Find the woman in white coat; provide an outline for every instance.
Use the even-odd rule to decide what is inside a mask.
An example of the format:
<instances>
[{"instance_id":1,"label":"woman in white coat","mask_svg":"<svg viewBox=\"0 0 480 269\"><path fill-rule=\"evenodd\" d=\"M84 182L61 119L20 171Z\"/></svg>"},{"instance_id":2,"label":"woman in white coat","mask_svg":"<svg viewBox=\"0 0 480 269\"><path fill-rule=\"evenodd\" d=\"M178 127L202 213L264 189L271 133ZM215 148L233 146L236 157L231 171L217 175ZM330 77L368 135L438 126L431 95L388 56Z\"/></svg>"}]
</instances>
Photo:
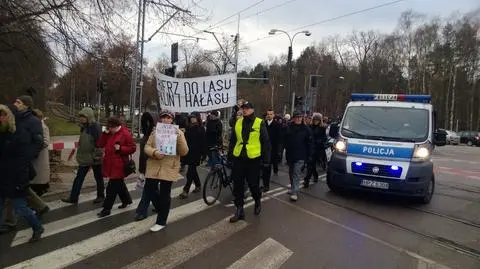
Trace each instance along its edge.
<instances>
[{"instance_id":1,"label":"woman in white coat","mask_svg":"<svg viewBox=\"0 0 480 269\"><path fill-rule=\"evenodd\" d=\"M41 121L43 130L44 143L42 151L39 154L38 158L33 161L33 165L36 172L36 176L30 183L31 188L40 196L46 192L49 188L50 176L50 171L49 152L48 148L50 143L50 134L48 126L45 123L46 118L44 116L43 112L35 108L34 113Z\"/></svg>"}]
</instances>

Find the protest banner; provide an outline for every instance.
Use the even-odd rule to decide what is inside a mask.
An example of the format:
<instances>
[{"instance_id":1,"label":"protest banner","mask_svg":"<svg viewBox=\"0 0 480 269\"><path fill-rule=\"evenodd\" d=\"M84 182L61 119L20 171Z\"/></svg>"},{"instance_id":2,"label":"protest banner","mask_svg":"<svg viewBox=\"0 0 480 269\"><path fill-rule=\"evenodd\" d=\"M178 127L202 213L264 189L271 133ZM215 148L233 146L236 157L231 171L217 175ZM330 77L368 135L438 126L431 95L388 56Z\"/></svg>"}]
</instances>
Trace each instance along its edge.
<instances>
[{"instance_id":1,"label":"protest banner","mask_svg":"<svg viewBox=\"0 0 480 269\"><path fill-rule=\"evenodd\" d=\"M174 112L203 112L235 106L237 98L237 73L228 73L230 74L192 78L177 78L171 77L161 74L156 74L157 89L161 108L170 110Z\"/></svg>"},{"instance_id":2,"label":"protest banner","mask_svg":"<svg viewBox=\"0 0 480 269\"><path fill-rule=\"evenodd\" d=\"M176 155L176 151L177 139L178 134L177 134L179 127L178 125L169 124L157 123L156 128L156 134L155 138L156 144L156 148L161 154L168 155Z\"/></svg>"}]
</instances>

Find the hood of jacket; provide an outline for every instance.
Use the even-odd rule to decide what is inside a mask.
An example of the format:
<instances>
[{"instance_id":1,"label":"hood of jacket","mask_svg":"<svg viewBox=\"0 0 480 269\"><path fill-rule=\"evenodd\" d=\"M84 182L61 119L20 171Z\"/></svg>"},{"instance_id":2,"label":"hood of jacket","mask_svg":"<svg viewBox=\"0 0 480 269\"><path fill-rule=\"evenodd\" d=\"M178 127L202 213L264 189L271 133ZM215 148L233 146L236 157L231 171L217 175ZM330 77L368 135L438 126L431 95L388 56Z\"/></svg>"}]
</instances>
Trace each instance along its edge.
<instances>
[{"instance_id":1,"label":"hood of jacket","mask_svg":"<svg viewBox=\"0 0 480 269\"><path fill-rule=\"evenodd\" d=\"M7 121L8 127L8 131L11 133L15 133L16 129L15 117L11 110L6 106L4 105L0 105L0 111L2 111L6 113L8 117L8 123Z\"/></svg>"},{"instance_id":2,"label":"hood of jacket","mask_svg":"<svg viewBox=\"0 0 480 269\"><path fill-rule=\"evenodd\" d=\"M84 107L78 114L79 116L83 116L87 118L88 119L88 123L90 124L95 122L95 117L93 109L89 107Z\"/></svg>"}]
</instances>

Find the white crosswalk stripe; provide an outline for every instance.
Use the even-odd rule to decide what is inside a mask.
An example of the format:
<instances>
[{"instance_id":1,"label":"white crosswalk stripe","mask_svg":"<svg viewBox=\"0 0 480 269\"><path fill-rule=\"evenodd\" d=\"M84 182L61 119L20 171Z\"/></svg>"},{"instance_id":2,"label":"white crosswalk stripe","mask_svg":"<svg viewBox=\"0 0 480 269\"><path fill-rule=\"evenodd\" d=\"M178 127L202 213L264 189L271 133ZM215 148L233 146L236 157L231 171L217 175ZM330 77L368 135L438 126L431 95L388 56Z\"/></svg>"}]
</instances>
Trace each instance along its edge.
<instances>
[{"instance_id":1,"label":"white crosswalk stripe","mask_svg":"<svg viewBox=\"0 0 480 269\"><path fill-rule=\"evenodd\" d=\"M82 226L96 221L100 220L97 215L100 209L96 209L89 211L66 218L53 222L45 224L44 227L45 231L42 237L47 237ZM28 241L31 233L31 229L25 229L21 231L18 231L15 237L12 242L11 247L15 246L29 242ZM125 209L112 210L112 211L109 217L134 210L134 208L129 208ZM176 197L183 191L183 187L178 187L172 190L172 197ZM133 205L137 205L141 199L139 198L133 200ZM122 203L113 206L114 209Z\"/></svg>"},{"instance_id":2,"label":"white crosswalk stripe","mask_svg":"<svg viewBox=\"0 0 480 269\"><path fill-rule=\"evenodd\" d=\"M249 252L239 260L226 269L241 269L245 268L254 269L276 269L281 267L288 259L293 253L293 252L276 241L271 238L269 238Z\"/></svg>"},{"instance_id":3,"label":"white crosswalk stripe","mask_svg":"<svg viewBox=\"0 0 480 269\"><path fill-rule=\"evenodd\" d=\"M27 243L32 231L28 228L18 231L10 242L13 260L5 264L0 261L0 268L46 268L50 269L66 267L79 264L90 258L95 259L105 256L110 257L108 251L125 244L139 244L133 241L150 232L149 228L154 224L156 215L145 220L137 222L133 221L134 211L140 199L140 191L135 191L135 183L131 183L126 185L135 197L133 205L125 209L116 209L120 203L116 204L109 217L103 218L98 218L97 213L101 210L101 206L97 206L87 203L96 198L96 192L84 193L80 196L78 207L58 201L48 202L52 216L44 225L45 231L40 242L35 245L36 250L33 254L22 254L26 250L31 249ZM179 239L165 245L161 248L142 255L134 253L123 253L132 255L130 260L117 263L116 268L174 268L196 257L201 253L208 251L218 244L227 240L235 234L241 232L249 226L249 219L232 224L228 222L231 212L227 203L219 208L220 202L210 206L206 205L202 199L194 200L193 196L188 200L175 200L176 206L171 208L167 223L168 226L185 219L203 214L208 209L212 208L209 214L217 216L217 221L212 224L200 227L192 233L183 235ZM231 264L230 268L243 268L243 264L251 268L278 268L293 254L290 250L274 240L270 238L251 250L245 250L244 255L239 261L237 256L230 259L225 265ZM277 196L284 195L287 191L284 187L278 187L263 195L262 201L267 201ZM83 234L90 227L95 227L88 235L78 241L77 237L70 238L69 234L75 234L79 229L84 230L77 235ZM110 226L104 227L101 221L111 217L120 221L117 226ZM177 197L183 190L183 186L178 186L172 189L171 197ZM269 255L269 259L259 262L257 267L250 267L261 255ZM250 196L245 202L245 208L253 207L254 201ZM44 242L49 246L45 249L41 249ZM221 195L227 196L232 194L225 193ZM69 209L73 214L68 216ZM24 259L20 255L28 255ZM94 262L91 266L96 267Z\"/></svg>"}]
</instances>

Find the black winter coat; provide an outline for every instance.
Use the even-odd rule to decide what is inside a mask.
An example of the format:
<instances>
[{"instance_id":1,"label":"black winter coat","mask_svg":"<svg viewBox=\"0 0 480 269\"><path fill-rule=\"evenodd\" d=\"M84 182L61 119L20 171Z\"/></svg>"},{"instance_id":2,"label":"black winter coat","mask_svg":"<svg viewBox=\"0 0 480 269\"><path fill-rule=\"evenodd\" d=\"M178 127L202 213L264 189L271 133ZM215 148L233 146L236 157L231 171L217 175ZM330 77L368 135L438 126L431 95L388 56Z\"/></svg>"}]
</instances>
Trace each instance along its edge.
<instances>
[{"instance_id":1,"label":"black winter coat","mask_svg":"<svg viewBox=\"0 0 480 269\"><path fill-rule=\"evenodd\" d=\"M270 142L271 146L271 151L272 155L275 154L275 157L279 152L281 138L282 126L278 123L274 119L270 125L268 125L268 120L264 120L267 129Z\"/></svg>"},{"instance_id":2,"label":"black winter coat","mask_svg":"<svg viewBox=\"0 0 480 269\"><path fill-rule=\"evenodd\" d=\"M0 134L0 195L4 197L11 198L25 197L29 185L29 181L33 179L35 175L31 160L32 151L30 142L31 136L25 128L19 128L17 127L16 133L5 132Z\"/></svg>"},{"instance_id":3,"label":"black winter coat","mask_svg":"<svg viewBox=\"0 0 480 269\"><path fill-rule=\"evenodd\" d=\"M43 148L44 144L43 137L43 131L42 124L39 118L33 115L32 109L27 109L27 110L15 113L16 123L16 129L23 135L28 136L28 141L27 139L28 146L26 149L26 153L31 163L35 159L36 159Z\"/></svg>"},{"instance_id":4,"label":"black winter coat","mask_svg":"<svg viewBox=\"0 0 480 269\"><path fill-rule=\"evenodd\" d=\"M223 144L222 131L223 129L222 122L218 119L214 120L208 120L206 126L206 140L207 148L210 148L216 146L222 146Z\"/></svg>"},{"instance_id":5,"label":"black winter coat","mask_svg":"<svg viewBox=\"0 0 480 269\"><path fill-rule=\"evenodd\" d=\"M308 162L312 159L313 149L313 144L311 132L310 128L303 124L298 125L291 123L287 128L284 142L286 151L286 159L289 164L295 163L297 161L302 160Z\"/></svg>"},{"instance_id":6,"label":"black winter coat","mask_svg":"<svg viewBox=\"0 0 480 269\"><path fill-rule=\"evenodd\" d=\"M200 165L201 157L206 155L207 149L206 144L205 129L201 126L195 125L187 128L185 134L185 136L189 150L187 155L184 157L183 162L188 165Z\"/></svg>"},{"instance_id":7,"label":"black winter coat","mask_svg":"<svg viewBox=\"0 0 480 269\"><path fill-rule=\"evenodd\" d=\"M311 128L313 138L313 142L315 147L315 151L324 150L324 145L327 140L326 131L326 127L325 127L318 125L313 125L309 128Z\"/></svg>"}]
</instances>

